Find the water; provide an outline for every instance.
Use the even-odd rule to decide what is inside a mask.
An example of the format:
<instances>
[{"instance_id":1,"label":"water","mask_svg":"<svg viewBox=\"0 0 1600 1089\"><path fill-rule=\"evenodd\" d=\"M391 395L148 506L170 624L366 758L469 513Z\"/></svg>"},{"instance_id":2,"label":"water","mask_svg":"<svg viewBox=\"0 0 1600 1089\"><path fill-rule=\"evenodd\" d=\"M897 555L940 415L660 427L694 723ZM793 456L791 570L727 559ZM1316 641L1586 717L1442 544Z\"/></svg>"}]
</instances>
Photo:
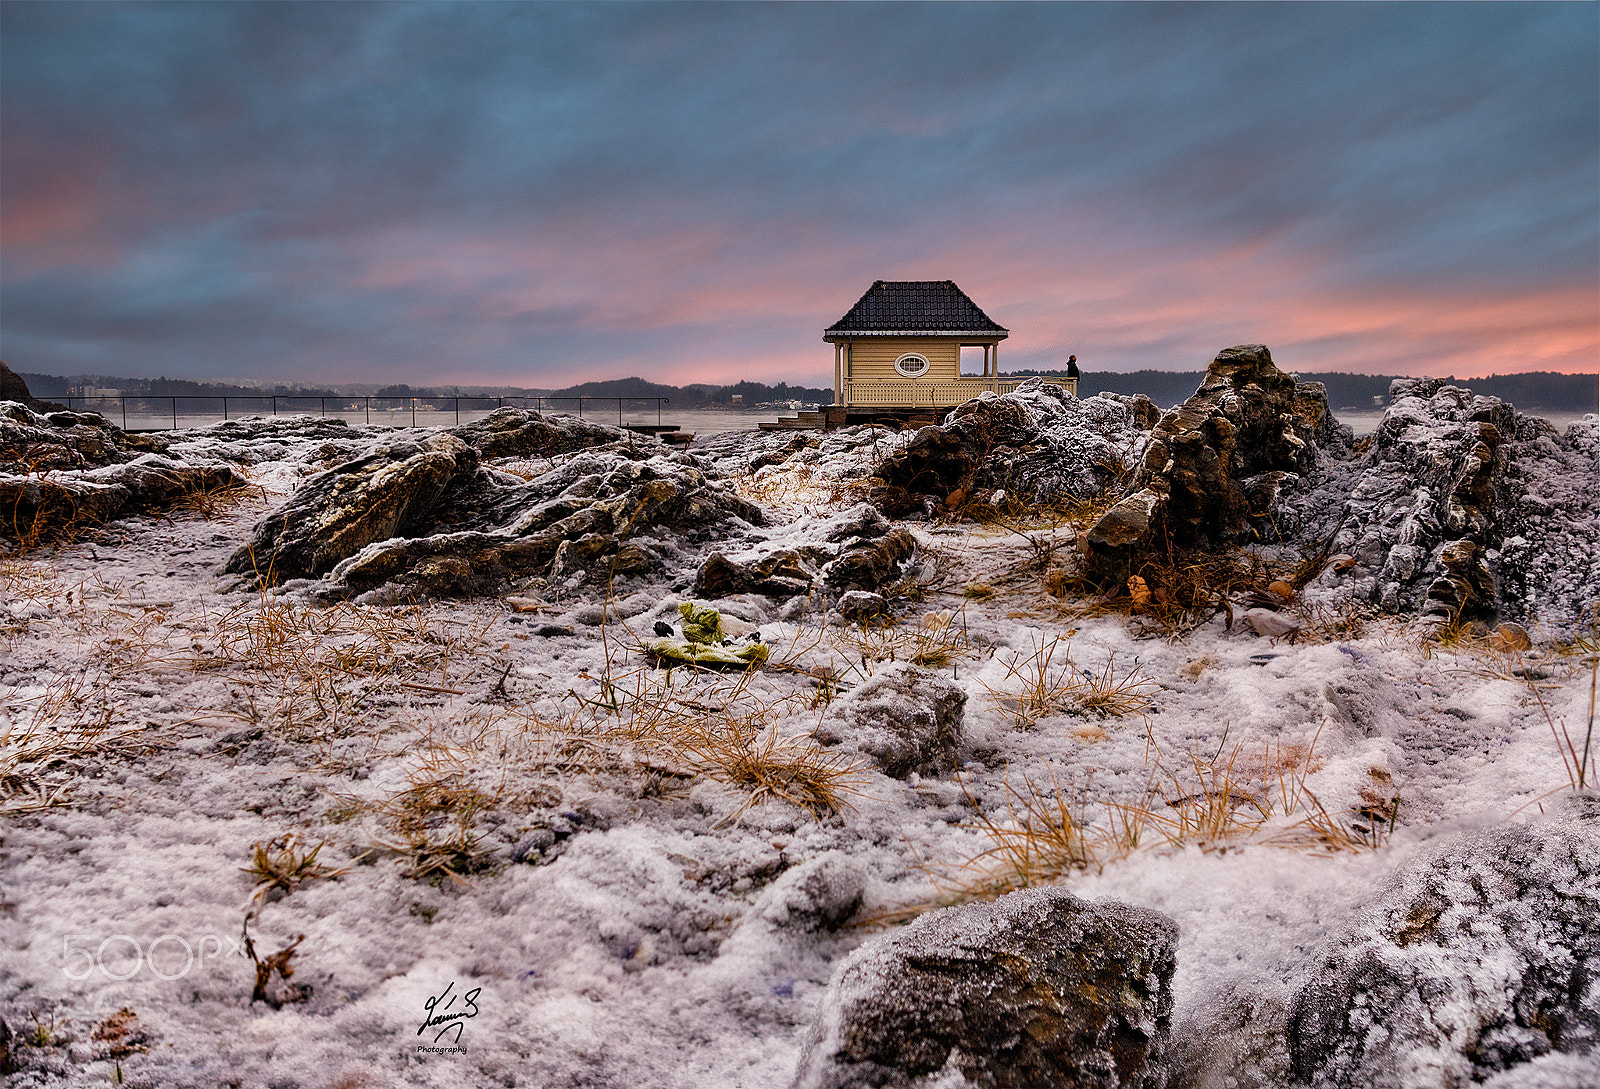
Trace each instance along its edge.
<instances>
[{"instance_id":1,"label":"water","mask_svg":"<svg viewBox=\"0 0 1600 1089\"><path fill-rule=\"evenodd\" d=\"M702 436L757 429L759 422L795 415L795 411L763 412L751 410L673 409L669 405L660 412L659 423L677 424L682 431ZM205 426L223 421L222 413L190 414L180 410L176 418L169 412L152 414L129 412L125 427L134 430L167 430L176 425L185 428ZM331 406L326 416L346 419L352 426L413 427L413 414L409 408L342 411ZM458 415L451 411L432 412L419 409L414 414L415 427L450 427L484 418L489 410L462 410ZM616 411L586 410L584 418L607 424L655 424L659 421L654 409L625 409L619 419ZM1372 433L1381 421L1383 410L1334 411L1340 423L1349 424L1358 436ZM1545 417L1560 431L1595 414L1591 412L1535 412L1528 413ZM114 404L107 406L104 413L111 422L124 426L120 413ZM231 417L238 419L241 413L233 412Z\"/></svg>"},{"instance_id":2,"label":"water","mask_svg":"<svg viewBox=\"0 0 1600 1089\"><path fill-rule=\"evenodd\" d=\"M463 408L460 412L402 408L345 411L331 404L325 414L326 418L342 418L355 427L451 427L485 418L491 410ZM741 410L673 409L668 405L659 414L659 423L667 425L677 424L682 431L705 435L756 429L759 422L776 420L780 414ZM125 423L123 414L114 402L100 410L109 421L130 430L143 431L204 427L224 421L222 412L186 412L180 407L178 413L128 411ZM620 417L615 410L586 409L583 418L614 426L629 424L657 425L658 414L652 409L624 409ZM236 420L247 414L236 410L229 417ZM308 414L314 416L324 415L314 407ZM295 414L287 409L279 414L286 417Z\"/></svg>"},{"instance_id":3,"label":"water","mask_svg":"<svg viewBox=\"0 0 1600 1089\"><path fill-rule=\"evenodd\" d=\"M1340 423L1348 424L1358 436L1369 434L1376 430L1383 417L1383 410L1349 411L1335 410L1334 415ZM1594 412L1555 412L1537 411L1525 412L1526 415L1541 416L1553 424L1559 431L1564 432L1571 424L1584 421L1586 414L1593 422Z\"/></svg>"}]
</instances>

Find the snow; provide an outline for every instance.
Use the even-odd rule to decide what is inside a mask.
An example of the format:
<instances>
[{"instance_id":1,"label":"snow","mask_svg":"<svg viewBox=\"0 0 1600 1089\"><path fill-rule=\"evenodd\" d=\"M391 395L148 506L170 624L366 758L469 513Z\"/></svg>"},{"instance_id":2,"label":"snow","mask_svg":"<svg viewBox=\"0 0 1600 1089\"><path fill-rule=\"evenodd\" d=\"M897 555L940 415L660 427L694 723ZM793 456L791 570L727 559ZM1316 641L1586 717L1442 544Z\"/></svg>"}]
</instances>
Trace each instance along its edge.
<instances>
[{"instance_id":1,"label":"snow","mask_svg":"<svg viewBox=\"0 0 1600 1089\"><path fill-rule=\"evenodd\" d=\"M1057 875L1078 896L1154 908L1179 923L1175 1024L1205 1025L1242 1004L1263 1012L1220 1061L1275 1071L1271 1027L1292 982L1329 933L1357 917L1386 878L1453 835L1537 820L1571 791L1553 727L1580 736L1589 715L1589 675L1580 653L1542 644L1518 660L1471 645L1441 648L1399 619L1372 620L1356 635L1311 630L1274 639L1219 618L1178 639L1122 615L1078 616L1045 593L1029 547L1007 528L913 526L922 547L944 566L897 628L875 634L753 595L718 604L759 631L781 665L748 676L651 671L636 648L656 619L676 620L689 567L607 609L601 591L551 589L519 612L500 599L324 609L240 590L219 569L258 518L329 457L359 448L360 430L278 424L235 444L224 427L185 433L171 455L245 463L261 494L227 510L130 517L70 546L2 560L0 759L13 760L29 737L61 742L59 760L26 762L6 785L0 881L0 1015L20 1037L43 1025L47 1046L26 1046L14 1086L125 1084L159 1086L678 1086L708 1089L787 1085L833 969L868 937L980 876L989 839L973 807L1007 827L1028 789L1061 790L1097 828L1141 805L1167 820L1226 776L1273 811L1261 821L1236 806L1237 835L1168 838L1152 819L1136 848L1099 847L1099 863ZM839 695L909 657L926 631L949 642L951 658L935 668L966 692L964 765L954 774L893 780L857 758L838 815L758 795L670 742L674 714L802 742ZM717 436L707 456L776 517L759 535L763 551L817 543L895 435L860 430L830 434L792 461L748 472L749 459L792 441L793 435ZM1103 718L1066 700L1024 723L1012 712L1033 656L1054 645L1060 687L1098 676L1140 680L1142 709ZM251 849L292 831L338 873L257 899ZM250 910L250 932L263 956L306 934L291 964L311 998L275 1010L250 998L255 969L236 949ZM418 1053L428 999L477 992L454 1054ZM1556 1055L1496 1080L1505 1087L1580 1084L1594 1063ZM405 840L465 831L476 863L427 871ZM1320 842L1306 832L1315 804L1347 832L1396 795L1393 824L1366 818L1373 847ZM135 1011L149 1048L113 1059L91 1031L123 1007ZM984 601L960 593L979 581L999 591ZM1542 709L1517 667L1539 679Z\"/></svg>"}]
</instances>

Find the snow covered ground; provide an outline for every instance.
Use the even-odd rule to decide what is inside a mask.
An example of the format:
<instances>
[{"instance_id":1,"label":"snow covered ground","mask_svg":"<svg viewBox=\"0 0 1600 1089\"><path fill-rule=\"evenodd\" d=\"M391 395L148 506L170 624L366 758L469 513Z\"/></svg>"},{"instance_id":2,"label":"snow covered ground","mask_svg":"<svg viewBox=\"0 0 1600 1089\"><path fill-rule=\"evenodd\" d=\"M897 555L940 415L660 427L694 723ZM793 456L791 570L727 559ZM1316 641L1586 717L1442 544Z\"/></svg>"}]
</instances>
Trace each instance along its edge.
<instances>
[{"instance_id":1,"label":"snow covered ground","mask_svg":"<svg viewBox=\"0 0 1600 1089\"><path fill-rule=\"evenodd\" d=\"M862 626L748 595L716 603L737 632L759 631L772 657L750 675L654 670L639 649L657 621L676 622L690 570L607 603L590 591L407 606L318 607L242 588L218 571L257 521L309 472L320 438L258 446L250 470L259 494L213 508L125 519L76 544L0 560L0 784L0 1010L22 1068L8 1085L333 1086L785 1086L833 966L855 946L921 910L1040 879L1166 912L1182 929L1175 986L1178 1031L1205 1031L1245 1006L1281 1011L1289 981L1395 869L1453 833L1536 820L1570 793L1570 754L1591 718L1593 642L1496 651L1483 639L1442 647L1402 620L1316 610L1292 644L1216 618L1186 632L1049 595L1041 545L1071 546L1071 524L911 525L922 550L920 599L889 626ZM809 735L855 687L914 658L965 690L963 767L948 776L889 778L860 755L820 749ZM810 518L832 512L838 493L776 468L744 479L747 494L799 519L761 534L774 547L803 540ZM1238 1062L1270 1066L1242 1032ZM287 979L270 957L292 947Z\"/></svg>"}]
</instances>

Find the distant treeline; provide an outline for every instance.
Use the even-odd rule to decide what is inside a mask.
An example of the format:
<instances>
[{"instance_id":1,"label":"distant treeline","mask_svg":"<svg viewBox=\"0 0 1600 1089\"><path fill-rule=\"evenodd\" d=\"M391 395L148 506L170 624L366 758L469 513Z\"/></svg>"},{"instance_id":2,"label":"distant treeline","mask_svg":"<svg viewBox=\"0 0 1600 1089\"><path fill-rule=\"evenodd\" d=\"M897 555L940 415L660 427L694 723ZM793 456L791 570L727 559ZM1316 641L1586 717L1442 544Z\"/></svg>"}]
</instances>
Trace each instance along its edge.
<instances>
[{"instance_id":1,"label":"distant treeline","mask_svg":"<svg viewBox=\"0 0 1600 1089\"><path fill-rule=\"evenodd\" d=\"M129 396L196 396L219 397L309 396L442 397L456 396L637 397L666 397L675 407L692 408L732 405L737 394L745 406L774 401L832 402L833 389L743 381L730 385L695 384L683 387L654 383L637 377L584 383L559 389L444 385L428 387L342 383L322 386L283 384L255 387L221 382L81 374L65 376L18 372L36 398L64 398L87 386L102 389L116 389Z\"/></svg>"},{"instance_id":2,"label":"distant treeline","mask_svg":"<svg viewBox=\"0 0 1600 1089\"><path fill-rule=\"evenodd\" d=\"M383 386L343 383L322 387L279 384L268 388L168 378L134 378L93 375L57 376L19 372L37 398L61 398L84 386L115 388L129 395L261 397L271 395L323 396L438 397L444 396L665 397L677 408L729 407L737 394L745 407L773 401L832 402L833 389L743 381L729 385L694 384L682 387L655 383L636 377L585 383L560 389L468 386L411 387L404 384ZM1527 372L1451 382L1481 394L1498 397L1525 409L1595 411L1600 397L1600 375ZM1102 391L1147 395L1162 408L1181 403L1194 393L1204 377L1203 372L1134 371L1130 372L1085 371L1081 375L1079 390L1086 397ZM1300 373L1300 380L1323 382L1334 409L1368 409L1386 403L1389 385L1398 376L1327 373ZM1031 372L1062 377L1065 371Z\"/></svg>"},{"instance_id":3,"label":"distant treeline","mask_svg":"<svg viewBox=\"0 0 1600 1089\"><path fill-rule=\"evenodd\" d=\"M1547 372L1529 372L1476 379L1445 379L1451 384L1461 386L1479 394L1497 397L1525 409L1576 411L1595 411L1600 400L1600 375ZM1163 408L1178 404L1194 394L1204 377L1204 372L1171 372L1148 370L1120 373L1082 371L1078 390L1083 397L1106 391L1128 395L1143 393ZM1390 382L1401 376L1348 374L1342 372L1298 373L1300 381L1322 382L1327 388L1330 405L1336 410L1368 409L1386 404ZM1065 371L1040 371L1047 375L1064 375Z\"/></svg>"}]
</instances>

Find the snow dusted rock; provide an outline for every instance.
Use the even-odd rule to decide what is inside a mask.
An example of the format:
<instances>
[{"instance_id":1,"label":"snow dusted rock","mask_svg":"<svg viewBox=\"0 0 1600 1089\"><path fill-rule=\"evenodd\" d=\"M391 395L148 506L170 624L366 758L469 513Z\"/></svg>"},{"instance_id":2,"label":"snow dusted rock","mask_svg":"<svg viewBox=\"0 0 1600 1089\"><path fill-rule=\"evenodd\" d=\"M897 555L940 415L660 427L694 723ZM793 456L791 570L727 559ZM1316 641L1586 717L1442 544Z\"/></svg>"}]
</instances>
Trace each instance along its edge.
<instances>
[{"instance_id":1,"label":"snow dusted rock","mask_svg":"<svg viewBox=\"0 0 1600 1089\"><path fill-rule=\"evenodd\" d=\"M1257 633L1263 637L1276 638L1292 635L1303 627L1303 622L1296 616L1267 608L1253 608L1244 612L1244 618Z\"/></svg>"},{"instance_id":2,"label":"snow dusted rock","mask_svg":"<svg viewBox=\"0 0 1600 1089\"><path fill-rule=\"evenodd\" d=\"M289 579L319 577L368 545L420 529L449 485L471 477L478 465L476 450L446 433L415 440L380 444L364 455L310 478L286 503L257 523L250 540L228 560L225 571L258 577L263 584L274 585Z\"/></svg>"},{"instance_id":3,"label":"snow dusted rock","mask_svg":"<svg viewBox=\"0 0 1600 1089\"><path fill-rule=\"evenodd\" d=\"M699 597L720 598L749 592L779 598L788 598L809 592L821 575L835 593L855 589L871 592L900 573L903 563L914 555L917 544L907 531L892 525L870 505L861 503L826 519L805 519L783 530L784 548L765 545L732 556L718 551L707 558L697 575L694 592Z\"/></svg>"},{"instance_id":4,"label":"snow dusted rock","mask_svg":"<svg viewBox=\"0 0 1600 1089\"><path fill-rule=\"evenodd\" d=\"M166 441L124 432L93 413L52 412L42 415L17 402L0 402L0 509L6 512L0 523L0 535L13 536L57 528L100 524L124 515L166 509L189 494L211 491L242 482L242 478L225 463L165 456Z\"/></svg>"},{"instance_id":5,"label":"snow dusted rock","mask_svg":"<svg viewBox=\"0 0 1600 1089\"><path fill-rule=\"evenodd\" d=\"M537 578L603 585L613 579L644 573L680 560L684 543L744 533L766 519L761 509L707 478L690 455L670 451L648 458L622 445L582 452L528 483L483 469L442 499L411 535L376 541L339 563L311 592L323 600L336 600L380 590L387 596L452 596L501 591L522 580Z\"/></svg>"},{"instance_id":6,"label":"snow dusted rock","mask_svg":"<svg viewBox=\"0 0 1600 1089\"><path fill-rule=\"evenodd\" d=\"M939 775L958 766L964 741L963 716L967 697L964 690L952 680L917 666L901 664L873 677L842 700L836 701L812 734L825 746L841 745L870 756L888 776L904 779L910 774Z\"/></svg>"},{"instance_id":7,"label":"snow dusted rock","mask_svg":"<svg viewBox=\"0 0 1600 1089\"><path fill-rule=\"evenodd\" d=\"M885 598L880 594L859 590L846 591L839 600L837 611L842 618L851 623L865 623L888 612L888 604Z\"/></svg>"},{"instance_id":8,"label":"snow dusted rock","mask_svg":"<svg viewBox=\"0 0 1600 1089\"><path fill-rule=\"evenodd\" d=\"M1028 1087L1132 1087L1158 1089L1167 1081L1166 1042L1173 1002L1170 983L1175 966L1176 924L1156 912L1117 903L1091 904L1055 887L1016 892L991 903L943 910L924 916L902 931L870 941L849 957L835 975L802 1054L793 1089L842 1089L867 1086L925 1089L935 1086Z\"/></svg>"},{"instance_id":9,"label":"snow dusted rock","mask_svg":"<svg viewBox=\"0 0 1600 1089\"><path fill-rule=\"evenodd\" d=\"M1392 402L1361 460L1341 506L1335 548L1356 558L1350 576L1355 594L1390 612L1417 612L1439 619L1536 621L1561 630L1580 624L1600 598L1600 465L1594 423L1576 424L1563 436L1543 419L1527 416L1495 398L1477 396L1436 379L1398 380L1391 387Z\"/></svg>"},{"instance_id":10,"label":"snow dusted rock","mask_svg":"<svg viewBox=\"0 0 1600 1089\"><path fill-rule=\"evenodd\" d=\"M1564 818L1531 827L1511 826L1461 839L1397 874L1366 918L1341 938L1298 988L1289 1018L1290 1054L1295 1078L1318 1089L1466 1085L1559 1051L1587 1065L1591 1085L1600 1083L1600 805L1592 798L1575 803ZM1512 1078L1506 1085L1542 1083Z\"/></svg>"},{"instance_id":11,"label":"snow dusted rock","mask_svg":"<svg viewBox=\"0 0 1600 1089\"><path fill-rule=\"evenodd\" d=\"M627 439L628 435L618 429L566 414L546 415L539 412L508 407L499 409L480 420L451 429L451 434L474 448L484 460L507 457L545 457L603 445Z\"/></svg>"},{"instance_id":12,"label":"snow dusted rock","mask_svg":"<svg viewBox=\"0 0 1600 1089\"><path fill-rule=\"evenodd\" d=\"M1014 392L1001 396L986 394L955 408L940 426L921 428L907 445L884 459L877 473L891 491L878 497L881 506L895 495L928 496L945 503L956 493L1002 490L1035 502L1098 495L1117 478L1117 466L1131 462L1144 438L1139 426L1140 399L1105 395L1079 400L1058 384L1042 379L1026 382Z\"/></svg>"},{"instance_id":13,"label":"snow dusted rock","mask_svg":"<svg viewBox=\"0 0 1600 1089\"><path fill-rule=\"evenodd\" d=\"M1280 491L1295 488L1318 467L1318 444L1335 444L1343 437L1328 410L1325 389L1318 383L1299 383L1276 368L1265 345L1242 345L1222 350L1210 365L1199 391L1184 404L1164 414L1151 433L1132 490L1083 537L1094 569L1105 579L1123 580L1158 543L1186 548L1223 548L1253 536L1273 540L1278 532L1271 515Z\"/></svg>"},{"instance_id":14,"label":"snow dusted rock","mask_svg":"<svg viewBox=\"0 0 1600 1089\"><path fill-rule=\"evenodd\" d=\"M855 543L849 546L824 571L824 580L828 587L836 591L858 590L875 591L883 587L900 574L903 564L916 554L917 541L905 527L895 527L873 541Z\"/></svg>"}]
</instances>

